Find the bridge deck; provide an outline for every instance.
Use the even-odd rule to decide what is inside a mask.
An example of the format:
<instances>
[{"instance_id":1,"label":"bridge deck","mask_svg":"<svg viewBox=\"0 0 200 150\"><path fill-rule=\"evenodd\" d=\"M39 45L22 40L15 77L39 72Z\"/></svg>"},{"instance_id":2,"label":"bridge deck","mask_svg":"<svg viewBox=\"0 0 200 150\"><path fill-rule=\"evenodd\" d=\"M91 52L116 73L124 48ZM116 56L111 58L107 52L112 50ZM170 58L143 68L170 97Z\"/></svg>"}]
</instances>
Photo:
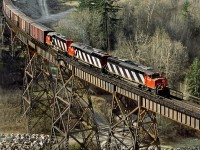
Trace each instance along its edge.
<instances>
[{"instance_id":1,"label":"bridge deck","mask_svg":"<svg viewBox=\"0 0 200 150\"><path fill-rule=\"evenodd\" d=\"M89 68L88 66L82 65L78 62L65 57L61 56L64 61L66 61L69 65L68 67L72 69L73 66L75 69L75 76L83 80L88 82L93 85L111 93L116 92L129 98L141 104L142 107L148 110L164 116L177 122L193 128L200 131L200 110L198 106L194 106L183 101L180 101L173 99L172 100L168 99L142 91L138 89L132 85L123 80L117 79L109 75L102 74L94 69ZM24 44L28 45L37 50L37 53L50 62L58 66L59 62L57 59L58 55L56 51L54 51L48 47L39 42L35 40L18 28L5 16L7 22L16 34L16 35Z\"/></svg>"}]
</instances>

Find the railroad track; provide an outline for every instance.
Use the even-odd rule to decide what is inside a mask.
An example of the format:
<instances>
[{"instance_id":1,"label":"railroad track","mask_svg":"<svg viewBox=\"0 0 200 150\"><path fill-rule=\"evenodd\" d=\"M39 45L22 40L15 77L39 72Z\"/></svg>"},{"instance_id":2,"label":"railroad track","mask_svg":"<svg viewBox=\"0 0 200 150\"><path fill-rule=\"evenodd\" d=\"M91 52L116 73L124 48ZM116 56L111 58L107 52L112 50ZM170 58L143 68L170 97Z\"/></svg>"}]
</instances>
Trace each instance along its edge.
<instances>
[{"instance_id":1,"label":"railroad track","mask_svg":"<svg viewBox=\"0 0 200 150\"><path fill-rule=\"evenodd\" d=\"M189 100L184 100L184 94L182 92L171 89L170 92L172 93L171 100L175 105L183 107L186 109L196 113L200 113L200 105Z\"/></svg>"},{"instance_id":2,"label":"railroad track","mask_svg":"<svg viewBox=\"0 0 200 150\"><path fill-rule=\"evenodd\" d=\"M127 87L127 89L131 89L135 91L136 92L142 93L142 95L153 97L159 101L163 101L163 103L167 103L170 105L174 105L174 107L178 106L186 110L192 111L192 112L200 114L200 105L197 104L190 101L187 101L182 99L183 95L182 92L171 89L172 92L177 94L172 94L177 96L172 96L171 99L163 97L156 95L153 94L142 90L130 83L120 79L113 76L108 75L104 74L101 74L102 78L106 79L110 81L119 85L119 83L121 87ZM87 72L90 72L96 76L100 76L99 74L100 72L94 69L88 69L87 65L79 63L78 61L72 60L73 59L63 57L63 61L64 60L69 63L73 64L73 65L78 67L79 66L82 68L87 70Z\"/></svg>"},{"instance_id":3,"label":"railroad track","mask_svg":"<svg viewBox=\"0 0 200 150\"><path fill-rule=\"evenodd\" d=\"M192 112L200 114L200 105L197 104L190 101L176 99L174 98L172 99L165 99L166 102L173 103L174 106L178 106L184 108L182 109L188 110Z\"/></svg>"}]
</instances>

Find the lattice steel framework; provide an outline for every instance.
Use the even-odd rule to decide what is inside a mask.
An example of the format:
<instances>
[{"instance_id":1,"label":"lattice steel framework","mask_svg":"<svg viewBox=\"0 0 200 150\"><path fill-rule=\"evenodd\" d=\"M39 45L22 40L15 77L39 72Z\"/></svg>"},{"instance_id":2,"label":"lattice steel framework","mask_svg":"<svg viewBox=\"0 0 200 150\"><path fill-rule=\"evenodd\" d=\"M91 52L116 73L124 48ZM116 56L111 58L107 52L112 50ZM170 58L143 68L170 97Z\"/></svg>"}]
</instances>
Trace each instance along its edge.
<instances>
[{"instance_id":1,"label":"lattice steel framework","mask_svg":"<svg viewBox=\"0 0 200 150\"><path fill-rule=\"evenodd\" d=\"M25 52L26 67L24 73L24 87L22 97L24 117L26 115L27 123L27 131L30 133L46 132L47 134L51 126L51 138L56 142L50 147L53 149L69 149L69 144L74 143L79 144L82 149L101 149L97 124L95 118L90 95L88 83L75 77L74 73L75 67L70 65L63 61L56 66L56 75L52 73L49 62L37 54L36 50L28 46L27 45ZM110 128L108 134L108 138L106 146L106 149L138 149L143 148L156 149L160 149L157 128L156 115L141 107L141 101L142 97L136 101L128 99L114 92L113 95L110 118ZM14 42L16 35L12 30L11 32L11 55L15 56L14 46L15 42ZM47 130L45 130L44 125Z\"/></svg>"},{"instance_id":2,"label":"lattice steel framework","mask_svg":"<svg viewBox=\"0 0 200 150\"><path fill-rule=\"evenodd\" d=\"M51 133L52 139L55 139L56 143L51 147L55 149L68 149L70 141L78 143L82 149L100 149L98 129L94 116L94 113L89 91L89 85L84 81L79 80L74 74L74 67L68 68L67 64L57 66L57 73L54 77L49 66L48 58L44 59L37 54L35 49L31 49L28 45L25 51L26 66L24 73L24 87L22 97L24 115L27 119L28 126L27 130L31 133L39 132L46 126L51 126ZM153 111L199 130L199 118L193 115L194 112L186 113L183 111L181 105L178 105L178 108L171 108L170 104L165 103L162 107L160 101L156 102L150 98L145 100L150 102L146 105L141 105L142 101L142 97L138 96L138 99L132 100L126 98L114 92L111 106L111 110L109 126L108 139L106 145L105 144L106 149L138 149L142 148L155 149L160 149L157 128L156 115L150 111ZM42 45L25 34L20 34L21 31L15 26L9 18L8 18L2 20L2 35L5 33L6 25L10 25L9 29L11 30L9 39L11 44L9 53L11 57L16 57L15 39L22 35L24 39L23 43L27 44L29 39L33 45L40 46ZM168 109L167 114L156 111L154 109L163 110ZM6 39L2 37L2 43ZM148 108L148 110L142 107ZM180 115L182 117L176 117ZM171 114L175 116L170 116Z\"/></svg>"},{"instance_id":3,"label":"lattice steel framework","mask_svg":"<svg viewBox=\"0 0 200 150\"><path fill-rule=\"evenodd\" d=\"M51 111L52 113L51 108L53 101L53 94L51 84L51 73L49 70L49 63L35 53L35 50L30 48L31 47L27 47L25 58L26 59L26 63L24 77L24 87L22 97L23 104L24 116L26 116L27 122L27 131L30 133L46 132L50 131L51 123L51 115L52 117Z\"/></svg>"},{"instance_id":4,"label":"lattice steel framework","mask_svg":"<svg viewBox=\"0 0 200 150\"><path fill-rule=\"evenodd\" d=\"M100 145L97 126L94 116L94 113L90 96L89 89L89 85L84 81L79 80L78 78L74 76L74 66L70 69L66 66L64 67L60 65L58 66L57 75L55 79L55 90L54 107L52 123L52 138L55 140L56 144L52 145L52 149L69 149L69 144L74 143L80 145L81 149L100 149Z\"/></svg>"},{"instance_id":5,"label":"lattice steel framework","mask_svg":"<svg viewBox=\"0 0 200 150\"><path fill-rule=\"evenodd\" d=\"M160 148L160 144L158 136L157 128L156 115L143 108L141 108L141 96L138 101L138 102L128 99L115 93L113 93L113 97L111 109L112 109L110 120L110 127L109 131L107 144L105 146L106 149L111 149L122 150L120 149L132 150L146 148L154 150L159 150Z\"/></svg>"},{"instance_id":6,"label":"lattice steel framework","mask_svg":"<svg viewBox=\"0 0 200 150\"><path fill-rule=\"evenodd\" d=\"M5 20L4 16L1 20L1 43L3 46L4 42L4 36L5 28L6 22L5 24Z\"/></svg>"}]
</instances>

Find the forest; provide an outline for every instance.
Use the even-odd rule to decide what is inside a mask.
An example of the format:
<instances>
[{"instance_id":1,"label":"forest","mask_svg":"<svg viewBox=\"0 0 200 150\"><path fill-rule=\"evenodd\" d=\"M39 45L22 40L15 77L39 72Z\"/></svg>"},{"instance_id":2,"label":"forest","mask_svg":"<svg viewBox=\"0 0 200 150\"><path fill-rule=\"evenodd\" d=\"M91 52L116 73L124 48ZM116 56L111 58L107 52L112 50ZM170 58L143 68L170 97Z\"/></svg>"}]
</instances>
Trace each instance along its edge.
<instances>
[{"instance_id":1,"label":"forest","mask_svg":"<svg viewBox=\"0 0 200 150\"><path fill-rule=\"evenodd\" d=\"M75 10L71 14L54 26L55 30L76 41L82 42L105 51L119 57L129 59L140 64L152 67L160 71L164 71L170 82L170 87L181 91L184 93L199 97L200 97L200 44L200 0L115 0L79 0L79 4ZM169 141L177 140L176 135L181 135L184 137L188 137L196 135L196 131L169 120L161 116L157 115L159 134L160 138L168 138L167 143L168 145ZM21 129L22 125L18 123L19 128ZM57 0L60 1L65 2L68 0ZM11 114L14 120L15 116ZM71 0L72 2L77 0ZM5 118L10 118L6 116Z\"/></svg>"},{"instance_id":2,"label":"forest","mask_svg":"<svg viewBox=\"0 0 200 150\"><path fill-rule=\"evenodd\" d=\"M76 41L84 42L96 48L104 50L113 55L132 60L137 63L152 67L156 70L165 72L166 76L169 80L170 88L182 91L184 93L198 97L200 97L200 77L199 79L200 71L200 21L200 4L199 0L173 0L169 1L163 0L149 0L145 1L135 0L97 0L99 1L91 0L79 0L79 5L77 6L77 10L60 22L56 30L60 32L64 35Z\"/></svg>"}]
</instances>

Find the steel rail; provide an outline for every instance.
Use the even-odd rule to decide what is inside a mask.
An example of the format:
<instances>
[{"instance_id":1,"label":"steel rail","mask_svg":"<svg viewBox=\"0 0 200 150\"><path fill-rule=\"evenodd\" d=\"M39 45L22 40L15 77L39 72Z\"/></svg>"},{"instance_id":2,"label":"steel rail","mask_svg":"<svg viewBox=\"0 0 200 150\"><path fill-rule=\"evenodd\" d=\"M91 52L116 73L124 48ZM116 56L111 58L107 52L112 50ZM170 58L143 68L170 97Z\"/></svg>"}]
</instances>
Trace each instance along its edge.
<instances>
[{"instance_id":1,"label":"steel rail","mask_svg":"<svg viewBox=\"0 0 200 150\"><path fill-rule=\"evenodd\" d=\"M109 74L104 74L99 71L101 70L97 71L96 69L92 69L88 67L88 66L65 56L63 54L56 51L52 49L52 47L46 45L36 40L19 28L6 16L5 12L3 12L7 22L12 29L13 30L21 34L36 45L43 49L43 50L47 51L55 56L57 56L58 60L62 60L71 65L82 70L95 76L102 80L107 81L105 82L111 83L116 86L133 93L138 95L142 97L150 100L161 105L166 106L173 109L183 113L188 114L198 119L200 119L200 110L199 105L192 104L188 104L190 103L184 101L180 101L176 99L170 99L156 95L154 95L151 93L144 91L143 91L129 83L123 80L121 80Z\"/></svg>"},{"instance_id":2,"label":"steel rail","mask_svg":"<svg viewBox=\"0 0 200 150\"><path fill-rule=\"evenodd\" d=\"M123 80L118 79L111 75L103 74L99 71L97 71L94 69L88 69L88 66L80 63L79 62L72 59L68 58L64 56L61 56L63 61L64 60L67 63L72 65L76 67L99 78L103 80L111 83L126 90L134 93L143 97L151 100L155 102L168 107L179 111L183 113L187 113L194 117L199 118L200 118L200 109L198 106L200 105L191 105L187 103L184 101L177 100L175 99L171 99L159 96L160 95L155 95L151 93L144 91L141 90L127 82Z\"/></svg>"}]
</instances>

